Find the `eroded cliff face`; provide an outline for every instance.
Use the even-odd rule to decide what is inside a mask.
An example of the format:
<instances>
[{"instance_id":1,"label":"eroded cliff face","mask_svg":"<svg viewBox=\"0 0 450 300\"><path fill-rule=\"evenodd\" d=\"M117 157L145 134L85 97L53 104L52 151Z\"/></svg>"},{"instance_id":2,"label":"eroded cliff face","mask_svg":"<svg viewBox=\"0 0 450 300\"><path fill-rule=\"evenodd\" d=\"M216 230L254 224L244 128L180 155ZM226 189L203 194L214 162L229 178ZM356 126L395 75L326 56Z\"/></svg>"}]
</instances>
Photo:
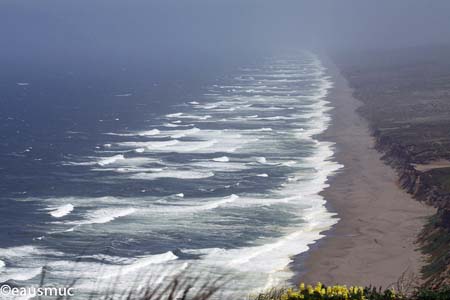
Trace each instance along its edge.
<instances>
[{"instance_id":1,"label":"eroded cliff face","mask_svg":"<svg viewBox=\"0 0 450 300\"><path fill-rule=\"evenodd\" d=\"M377 149L383 154L383 160L397 171L399 186L412 195L417 200L437 208L437 213L423 230L419 237L423 251L429 255L429 262L422 272L427 284L434 287L450 284L450 54L444 54L440 51L422 49L416 53L409 48L409 52L397 53L403 50L365 54L342 54L334 58L337 64L353 89L355 97L364 103L357 111L368 120Z\"/></svg>"},{"instance_id":2,"label":"eroded cliff face","mask_svg":"<svg viewBox=\"0 0 450 300\"><path fill-rule=\"evenodd\" d=\"M415 199L437 208L437 213L419 235L419 240L425 253L429 254L429 261L427 266L422 270L427 284L433 287L438 287L450 284L450 192L441 186L440 181L437 177L446 176L442 174L432 174L436 169L431 168L426 171L420 171L416 169L416 165L413 154L408 151L407 147L397 144L391 139L382 137L379 132L373 131L377 149L384 154L383 158L386 163L395 168L398 174L399 182L400 187L409 193L413 195ZM450 168L439 168L439 171L450 172Z\"/></svg>"},{"instance_id":3,"label":"eroded cliff face","mask_svg":"<svg viewBox=\"0 0 450 300\"><path fill-rule=\"evenodd\" d=\"M440 181L434 177L445 176L445 174L433 174L436 169L431 167L426 171L417 170L416 165L418 164L418 160L414 158L414 154L409 151L407 147L395 143L392 139L382 137L376 130L373 134L375 138L377 149L384 154L383 159L391 166L395 168L399 176L399 185L418 200L442 210L444 215L449 216L446 211L450 210L450 192L441 186ZM450 172L450 165L448 168L439 167L439 169ZM450 225L450 220L445 219L443 223ZM426 165L431 160L420 162ZM435 159L431 155L429 158Z\"/></svg>"}]
</instances>

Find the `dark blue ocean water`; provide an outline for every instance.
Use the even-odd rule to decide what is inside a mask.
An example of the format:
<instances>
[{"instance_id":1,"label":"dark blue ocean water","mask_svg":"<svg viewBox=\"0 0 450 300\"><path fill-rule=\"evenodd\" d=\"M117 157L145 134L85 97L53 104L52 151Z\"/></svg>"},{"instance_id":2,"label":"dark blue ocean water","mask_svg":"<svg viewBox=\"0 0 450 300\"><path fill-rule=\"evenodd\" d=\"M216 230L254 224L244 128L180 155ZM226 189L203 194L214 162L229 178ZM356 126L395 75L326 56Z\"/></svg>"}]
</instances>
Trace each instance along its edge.
<instances>
[{"instance_id":1,"label":"dark blue ocean water","mask_svg":"<svg viewBox=\"0 0 450 300\"><path fill-rule=\"evenodd\" d=\"M26 285L36 285L42 265L48 266L48 281L61 284L74 277L80 277L77 287L79 294L107 286L114 276L140 274L161 280L170 278L190 267L200 273L211 272L218 276L229 274L247 281L235 281L235 291L261 288L290 278L291 273L287 268L291 256L306 251L309 244L320 238L320 233L337 221L324 207L325 200L318 194L326 185L326 178L340 167L332 161L333 145L314 136L325 130L329 122L327 92L332 83L319 59L313 53L301 52L294 55L213 64L207 68L192 64L176 65L77 65L40 66L10 65L10 72L3 71L0 80L0 122L1 126L0 175L0 280ZM129 283L124 279L118 289L126 289Z\"/></svg>"}]
</instances>

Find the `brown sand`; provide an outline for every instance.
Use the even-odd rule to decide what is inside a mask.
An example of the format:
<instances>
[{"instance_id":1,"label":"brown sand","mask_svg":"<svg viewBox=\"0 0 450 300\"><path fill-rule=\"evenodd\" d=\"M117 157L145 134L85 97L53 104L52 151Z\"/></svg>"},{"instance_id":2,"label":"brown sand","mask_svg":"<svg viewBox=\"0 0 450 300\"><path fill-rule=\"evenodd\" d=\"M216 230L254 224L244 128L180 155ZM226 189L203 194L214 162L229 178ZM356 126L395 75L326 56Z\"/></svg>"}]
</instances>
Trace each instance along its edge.
<instances>
[{"instance_id":1,"label":"brown sand","mask_svg":"<svg viewBox=\"0 0 450 300\"><path fill-rule=\"evenodd\" d=\"M417 250L418 246L415 241L428 216L434 213L433 209L418 202L397 186L397 177L393 169L383 163L378 152L374 148L374 142L369 133L367 121L356 113L355 109L362 104L352 96L352 91L335 66L327 60L326 65L334 79L335 85L330 91L329 100L335 109L331 112L333 116L333 123L324 135L323 139L336 142L336 160L344 165L341 172L330 180L331 186L323 192L331 210L337 212L341 220L333 229L326 233L327 237L321 240L306 254L295 258L292 267L299 274L294 280L312 283L319 281L328 284L344 284L373 285L387 287L397 281L405 271L419 275L424 258Z\"/></svg>"},{"instance_id":2,"label":"brown sand","mask_svg":"<svg viewBox=\"0 0 450 300\"><path fill-rule=\"evenodd\" d=\"M429 163L427 164L415 164L413 165L416 170L419 171L424 172L429 171L435 169L446 168L450 168L450 161L448 160L440 159L442 160L437 160Z\"/></svg>"}]
</instances>

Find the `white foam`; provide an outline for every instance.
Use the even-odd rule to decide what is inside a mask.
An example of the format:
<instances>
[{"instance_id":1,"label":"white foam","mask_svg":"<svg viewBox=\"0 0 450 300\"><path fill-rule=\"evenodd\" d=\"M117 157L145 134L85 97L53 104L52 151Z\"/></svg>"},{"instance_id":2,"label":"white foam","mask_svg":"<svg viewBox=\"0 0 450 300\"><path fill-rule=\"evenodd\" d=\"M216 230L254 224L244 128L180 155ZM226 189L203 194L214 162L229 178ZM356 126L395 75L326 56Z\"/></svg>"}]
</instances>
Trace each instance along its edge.
<instances>
[{"instance_id":1,"label":"white foam","mask_svg":"<svg viewBox=\"0 0 450 300\"><path fill-rule=\"evenodd\" d=\"M204 254L202 263L227 269L233 269L243 273L264 274L270 278L271 283L282 282L289 279L293 273L286 268L291 262L293 256L306 251L310 248L308 245L313 243L318 239L324 236L320 233L336 223L336 219L330 218L330 214L323 208L315 214L317 219L313 222L306 224L301 228L289 233L283 237L268 243L265 241L259 246L225 250L226 249L207 249L190 251L182 250L189 253Z\"/></svg>"},{"instance_id":2,"label":"white foam","mask_svg":"<svg viewBox=\"0 0 450 300\"><path fill-rule=\"evenodd\" d=\"M222 157L213 158L212 160L216 162L229 162L230 159L226 156L222 156Z\"/></svg>"},{"instance_id":3,"label":"white foam","mask_svg":"<svg viewBox=\"0 0 450 300\"><path fill-rule=\"evenodd\" d=\"M66 224L84 225L91 224L102 224L110 222L118 218L130 215L136 212L136 209L132 207L125 207L123 208L105 208L99 209L89 212L84 216L85 218L84 220L72 222L67 222Z\"/></svg>"},{"instance_id":4,"label":"white foam","mask_svg":"<svg viewBox=\"0 0 450 300\"><path fill-rule=\"evenodd\" d=\"M215 200L209 201L208 200L206 204L200 204L199 206L198 202L195 203L183 202L184 205L179 207L173 207L172 210L174 212L179 211L182 213L186 213L203 211L212 210L226 205L232 203L237 202L235 201L239 199L239 196L234 194L231 195L223 198L219 200ZM201 203L205 201L203 200Z\"/></svg>"},{"instance_id":5,"label":"white foam","mask_svg":"<svg viewBox=\"0 0 450 300\"><path fill-rule=\"evenodd\" d=\"M69 203L69 204L62 205L58 207L50 208L47 209L51 211L49 213L52 217L59 218L63 217L69 214L73 211L74 207L73 205Z\"/></svg>"},{"instance_id":6,"label":"white foam","mask_svg":"<svg viewBox=\"0 0 450 300\"><path fill-rule=\"evenodd\" d=\"M239 283L261 288L265 284L275 284L289 279L292 274L288 268L292 256L308 250L309 245L322 237L321 232L329 228L338 220L324 208L325 201L319 194L327 185L327 178L341 167L332 161L334 145L315 140L314 135L326 129L330 120L328 102L323 99L330 85L319 65L288 60L283 62L274 62L273 67L263 67L250 76L241 77L242 81L240 85L215 86L207 96L213 102L200 104L193 101L191 106L184 106L192 110L167 115L166 130L155 131L138 139L122 139L112 147L124 147L136 152L167 153L189 153L186 161L169 164L165 162L164 167L157 169L135 163L129 158L120 159L107 165L113 170L138 173L121 175L122 177L147 180L163 178L198 179L210 177L222 171L232 171L255 167L250 174L260 177L270 177L262 168L268 165L276 165L283 169L289 168L289 178L280 186L266 193L233 195L224 198L186 197L181 193L147 201L140 199L127 199L136 210L133 217L152 226L166 226L173 221L183 222L187 220L196 228L203 228L205 221L214 220L231 210L236 213L241 210L272 209L287 211L304 221L276 227L281 237L252 240L250 246L234 249L212 249L186 250L187 253L201 254L201 258L194 263L219 275L228 273L249 275L252 280L244 280ZM181 262L173 253L165 253L159 264L165 267L175 265L180 268ZM120 258L106 257L113 263L129 265L129 270L141 270L138 260L122 262ZM294 82L313 81L314 86L296 88ZM305 144L305 151L296 156L295 144L300 142ZM237 151L231 163L227 153ZM123 199L107 199L113 203L123 203ZM130 221L129 228L141 228ZM213 123L215 130L208 129L209 122ZM93 198L90 202L98 204L101 200ZM194 124L182 125L185 119ZM218 174L232 178L235 174ZM90 203L86 198L77 203ZM192 218L190 214L198 214L200 218ZM84 222L93 216L87 213ZM140 264L145 267L146 261L141 259ZM290 109L285 116L283 109ZM207 156L196 155L204 153L211 154ZM136 132L127 135L140 135ZM212 119L207 122L200 122L207 119ZM203 125L199 130L197 124ZM123 148L115 149L124 152Z\"/></svg>"},{"instance_id":7,"label":"white foam","mask_svg":"<svg viewBox=\"0 0 450 300\"><path fill-rule=\"evenodd\" d=\"M71 279L75 277L78 279L75 285L76 290L80 292L88 292L94 290L101 294L111 292L111 284L114 283L114 290L118 293L129 290L131 286L137 290L148 288L149 281L156 286L165 279L172 278L187 268L187 264L183 262L177 263L178 257L171 251L163 253L147 255L131 258L102 255L86 257L98 260L100 262L90 262L80 261L75 264L71 261L66 261L62 260L50 262L48 265L51 269L53 275L58 278L66 278Z\"/></svg>"},{"instance_id":8,"label":"white foam","mask_svg":"<svg viewBox=\"0 0 450 300\"><path fill-rule=\"evenodd\" d=\"M227 270L221 272L231 272L234 274L246 274L246 283L256 289L269 288L275 285L284 283L291 278L292 274L291 270L287 268L294 256L309 249L309 245L314 243L324 235L320 233L328 229L338 221L338 218L333 218L333 214L329 213L324 206L325 201L318 195L313 205L309 208L302 211L302 216L306 222L296 228L289 229L283 237L269 241L265 239L257 240L255 246L233 249L224 249L216 248L189 250L183 249L182 251L186 253L201 255L202 259L199 264L209 270ZM290 201L299 200L299 196L293 196ZM248 292L248 286L246 286Z\"/></svg>"},{"instance_id":9,"label":"white foam","mask_svg":"<svg viewBox=\"0 0 450 300\"><path fill-rule=\"evenodd\" d=\"M180 112L178 113L167 114L166 117L171 118L178 117L184 114Z\"/></svg>"},{"instance_id":10,"label":"white foam","mask_svg":"<svg viewBox=\"0 0 450 300\"><path fill-rule=\"evenodd\" d=\"M159 216L163 215L167 216L172 215L178 218L186 214L190 215L194 213L199 213L213 210L222 207L233 205L237 205L240 201L236 201L241 198L237 195L233 194L226 197L213 198L189 199L184 200L181 202L174 203L162 200L163 201L158 201L159 205L155 205L145 210L143 213L147 215L155 214Z\"/></svg>"},{"instance_id":11,"label":"white foam","mask_svg":"<svg viewBox=\"0 0 450 300\"><path fill-rule=\"evenodd\" d=\"M30 84L26 82L19 82L15 84L18 84L16 85L23 86L27 86Z\"/></svg>"},{"instance_id":12,"label":"white foam","mask_svg":"<svg viewBox=\"0 0 450 300\"><path fill-rule=\"evenodd\" d=\"M167 114L166 117L168 118L191 119L202 120L206 120L212 118L212 116L210 115L193 115L182 113L181 112L179 113Z\"/></svg>"},{"instance_id":13,"label":"white foam","mask_svg":"<svg viewBox=\"0 0 450 300\"><path fill-rule=\"evenodd\" d=\"M141 274L140 272L144 271L148 272L148 268L157 265L165 263L176 260L179 258L171 251L168 252L141 257L138 257L133 263L121 266L119 269L115 266L111 267L112 271L108 271L107 266L104 273L99 275L104 279L117 278L118 274L121 276Z\"/></svg>"},{"instance_id":14,"label":"white foam","mask_svg":"<svg viewBox=\"0 0 450 300\"><path fill-rule=\"evenodd\" d=\"M167 133L171 137L175 139L181 138L186 136L195 134L201 131L199 128L195 127L192 128L184 130L178 130L168 131L164 132Z\"/></svg>"},{"instance_id":15,"label":"white foam","mask_svg":"<svg viewBox=\"0 0 450 300\"><path fill-rule=\"evenodd\" d=\"M96 207L111 206L119 206L123 204L127 199L122 198L118 197L106 196L102 196L104 197L66 197L53 199L49 199L50 201L59 203L63 202L72 203L76 203L80 206L98 208ZM128 200L130 200L129 197Z\"/></svg>"},{"instance_id":16,"label":"white foam","mask_svg":"<svg viewBox=\"0 0 450 300\"><path fill-rule=\"evenodd\" d=\"M137 269L141 269L154 264L159 264L170 261L178 259L178 258L173 252L169 251L161 254L157 254L146 257L139 258L135 263L122 269L123 273L122 274L132 273L133 272Z\"/></svg>"},{"instance_id":17,"label":"white foam","mask_svg":"<svg viewBox=\"0 0 450 300\"><path fill-rule=\"evenodd\" d=\"M197 140L198 141L182 141L178 140L160 141L138 142L124 142L116 144L120 147L130 148L134 149L139 148L146 148L146 150L151 152L182 153L205 153L226 152L230 153L234 152L245 144L256 140L240 140L240 135L227 135L223 132L217 132L217 138ZM208 138L209 134L204 132L203 138Z\"/></svg>"},{"instance_id":18,"label":"white foam","mask_svg":"<svg viewBox=\"0 0 450 300\"><path fill-rule=\"evenodd\" d=\"M272 128L268 127L262 127L264 128L256 129L251 129L248 131L260 131L265 132L263 131L269 132L267 131L272 131Z\"/></svg>"},{"instance_id":19,"label":"white foam","mask_svg":"<svg viewBox=\"0 0 450 300\"><path fill-rule=\"evenodd\" d=\"M291 120L296 118L296 116L274 116L270 117L261 117L257 119L260 120L266 120L270 121L275 120L273 121L286 120Z\"/></svg>"},{"instance_id":20,"label":"white foam","mask_svg":"<svg viewBox=\"0 0 450 300\"><path fill-rule=\"evenodd\" d=\"M218 107L220 105L218 104L210 104L206 105L203 105L202 108L205 109L213 109Z\"/></svg>"},{"instance_id":21,"label":"white foam","mask_svg":"<svg viewBox=\"0 0 450 300\"><path fill-rule=\"evenodd\" d=\"M0 258L11 258L30 257L36 255L42 255L46 253L45 249L42 249L34 246L26 245L24 246L13 247L7 248L0 248ZM57 254L61 254L59 253L55 253L55 255Z\"/></svg>"},{"instance_id":22,"label":"white foam","mask_svg":"<svg viewBox=\"0 0 450 300\"><path fill-rule=\"evenodd\" d=\"M262 164L266 164L267 162L266 158L264 157L259 157L258 159L257 157L257 162L261 163Z\"/></svg>"},{"instance_id":23,"label":"white foam","mask_svg":"<svg viewBox=\"0 0 450 300\"><path fill-rule=\"evenodd\" d=\"M193 162L186 165L192 167L193 170L199 170L199 167L202 171L221 172L230 172L244 170L250 168L246 164L239 162L214 161L213 161L196 161L198 162Z\"/></svg>"},{"instance_id":24,"label":"white foam","mask_svg":"<svg viewBox=\"0 0 450 300\"><path fill-rule=\"evenodd\" d=\"M160 130L156 129L153 129L151 130L139 132L139 134L137 135L144 136L151 136L160 134Z\"/></svg>"},{"instance_id":25,"label":"white foam","mask_svg":"<svg viewBox=\"0 0 450 300\"><path fill-rule=\"evenodd\" d=\"M77 162L67 162L66 165L75 165L92 166L96 165L101 167L120 166L125 166L134 167L151 163L158 163L159 160L146 157L126 157L122 154L118 154L113 156L107 157L89 157L89 161ZM142 151L138 149L133 149L136 153L141 153Z\"/></svg>"},{"instance_id":26,"label":"white foam","mask_svg":"<svg viewBox=\"0 0 450 300\"><path fill-rule=\"evenodd\" d=\"M293 166L297 164L297 162L293 160L289 160L289 161L282 162L281 164L285 166L289 166L287 167Z\"/></svg>"},{"instance_id":27,"label":"white foam","mask_svg":"<svg viewBox=\"0 0 450 300\"><path fill-rule=\"evenodd\" d=\"M341 167L330 160L333 154L332 145L328 143L316 142L316 150L311 157L302 161L278 161L277 163L289 167L298 166L309 166L314 169L312 174L298 173L299 180L294 179L291 183L286 183L278 196L270 198L244 197L233 205L262 205L284 203L295 203L295 205L304 205L310 208L299 210L299 214L306 222L298 228L293 228L283 237L268 243L267 240L261 240L260 245L238 249L214 249L194 250L190 252L204 255L200 263L204 265L236 270L240 273L246 273L259 278L253 281L256 287L260 278L268 284L275 284L289 279L292 274L287 268L293 255L309 250L308 245L321 238L320 232L327 229L337 221L324 207L325 200L318 194L326 185L327 177ZM326 129L329 119L325 112L329 109L324 105L327 103L321 103L311 114L307 114L303 117L310 118L303 132L303 136L297 135L298 139L306 137L313 141L312 137ZM258 122L263 121L276 121L291 120L303 115L302 114L289 116L270 116L258 118ZM290 77L292 82L301 80L300 75L287 72L281 73L271 77L286 81ZM326 94L327 85L321 85L314 96L307 98L316 101ZM280 99L295 106L299 98L294 97L290 99ZM258 157L257 161L262 164L267 164L267 160L263 157ZM264 173L257 176L269 176ZM316 76L322 76L319 72ZM261 101L267 101L261 97Z\"/></svg>"},{"instance_id":28,"label":"white foam","mask_svg":"<svg viewBox=\"0 0 450 300\"><path fill-rule=\"evenodd\" d=\"M115 162L119 160L121 160L125 159L124 156L125 155L120 154L119 155L111 156L113 157L108 157L100 159L97 163L98 165L103 166L114 163Z\"/></svg>"},{"instance_id":29,"label":"white foam","mask_svg":"<svg viewBox=\"0 0 450 300\"><path fill-rule=\"evenodd\" d=\"M195 125L193 124L179 124L183 122L179 120L174 120L176 121L172 121L172 123L166 123L162 125L165 127L171 128L184 127L190 127Z\"/></svg>"},{"instance_id":30,"label":"white foam","mask_svg":"<svg viewBox=\"0 0 450 300\"><path fill-rule=\"evenodd\" d=\"M199 179L206 178L215 176L213 172L206 172L187 170L169 170L171 169L164 170L160 169L152 173L139 173L129 176L134 179L147 180L153 180L163 178L188 179Z\"/></svg>"},{"instance_id":31,"label":"white foam","mask_svg":"<svg viewBox=\"0 0 450 300\"><path fill-rule=\"evenodd\" d=\"M102 254L98 254L94 255L85 255L77 257L79 258L89 258L102 262L106 262L119 265L122 264L130 264L136 261L136 258L130 257L125 257L113 256Z\"/></svg>"},{"instance_id":32,"label":"white foam","mask_svg":"<svg viewBox=\"0 0 450 300\"><path fill-rule=\"evenodd\" d=\"M195 115L185 115L181 117L186 118L193 119L202 120L206 120L212 118L212 116L210 115L197 116Z\"/></svg>"},{"instance_id":33,"label":"white foam","mask_svg":"<svg viewBox=\"0 0 450 300\"><path fill-rule=\"evenodd\" d=\"M106 133L106 135L119 136L125 137L142 136L152 136L157 135L161 132L157 129L151 129L153 130L148 130L136 132L122 133L113 133L115 132L110 133Z\"/></svg>"},{"instance_id":34,"label":"white foam","mask_svg":"<svg viewBox=\"0 0 450 300\"><path fill-rule=\"evenodd\" d=\"M145 148L148 150L153 150L151 151L159 150L175 145L180 142L177 140L171 140L167 141L160 141L140 142L122 142L117 144L122 147L126 147L137 148L135 147L141 148Z\"/></svg>"},{"instance_id":35,"label":"white foam","mask_svg":"<svg viewBox=\"0 0 450 300\"><path fill-rule=\"evenodd\" d=\"M111 157L91 157L90 161L80 162L70 162L66 164L73 165L85 165L94 166L96 165L100 167L90 169L93 171L107 171L123 173L132 172L143 172L149 169L147 166L149 164L159 164L162 162L157 159L152 158L148 157L126 157L122 154L118 154ZM142 153L141 148L136 148L138 149L134 149L135 152Z\"/></svg>"},{"instance_id":36,"label":"white foam","mask_svg":"<svg viewBox=\"0 0 450 300\"><path fill-rule=\"evenodd\" d=\"M51 256L56 258L61 257L65 254L63 253L44 248L29 245L14 247L6 248L0 248L0 282L4 282L9 280L24 281L29 280L40 275L42 266L46 265L43 258ZM8 262L7 267L3 260Z\"/></svg>"},{"instance_id":37,"label":"white foam","mask_svg":"<svg viewBox=\"0 0 450 300\"><path fill-rule=\"evenodd\" d=\"M29 280L42 274L42 269L40 268L6 268L0 275L0 282L3 282L11 280L20 281L24 281Z\"/></svg>"},{"instance_id":38,"label":"white foam","mask_svg":"<svg viewBox=\"0 0 450 300\"><path fill-rule=\"evenodd\" d=\"M170 123L167 123L163 125L163 126L171 128L169 127L179 127L183 125L179 125Z\"/></svg>"}]
</instances>

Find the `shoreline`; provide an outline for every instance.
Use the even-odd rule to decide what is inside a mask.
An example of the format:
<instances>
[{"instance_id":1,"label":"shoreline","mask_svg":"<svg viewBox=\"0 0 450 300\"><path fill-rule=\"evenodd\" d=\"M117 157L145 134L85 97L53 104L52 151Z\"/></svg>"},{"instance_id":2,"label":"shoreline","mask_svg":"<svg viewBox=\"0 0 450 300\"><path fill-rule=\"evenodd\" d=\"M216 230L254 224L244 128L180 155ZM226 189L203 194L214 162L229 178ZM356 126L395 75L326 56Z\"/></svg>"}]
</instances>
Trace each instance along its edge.
<instances>
[{"instance_id":1,"label":"shoreline","mask_svg":"<svg viewBox=\"0 0 450 300\"><path fill-rule=\"evenodd\" d=\"M300 282L314 283L319 281L325 284L370 285L388 287L396 283L404 273L408 276L420 276L420 269L424 264L424 256L417 250L416 239L428 216L436 210L421 203L414 199L397 185L397 175L392 168L383 163L380 153L374 149L374 140L369 131L368 122L355 111L363 104L352 96L353 91L334 63L322 55L321 60L331 76L334 85L329 91L327 98L333 108L330 112L332 118L329 126L325 132L319 135L319 139L335 142L335 151L334 160L345 166L327 180L329 186L320 193L327 201L327 209L338 214L339 222L330 229L322 233L326 236L310 246L309 251L295 256L290 266L295 275L291 281L296 285Z\"/></svg>"}]
</instances>

